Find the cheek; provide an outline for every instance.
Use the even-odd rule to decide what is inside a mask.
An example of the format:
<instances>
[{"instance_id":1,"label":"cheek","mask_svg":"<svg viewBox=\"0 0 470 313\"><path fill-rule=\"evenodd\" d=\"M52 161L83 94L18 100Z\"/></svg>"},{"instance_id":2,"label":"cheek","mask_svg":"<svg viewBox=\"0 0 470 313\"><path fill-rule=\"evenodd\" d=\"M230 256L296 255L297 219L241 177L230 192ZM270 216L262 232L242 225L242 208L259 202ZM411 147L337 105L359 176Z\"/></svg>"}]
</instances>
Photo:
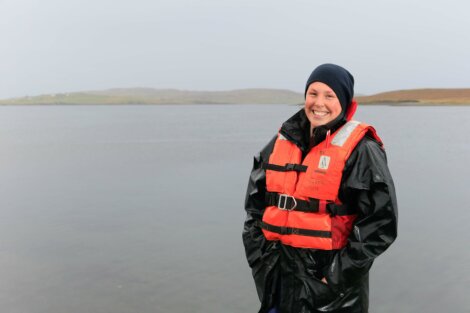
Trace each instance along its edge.
<instances>
[{"instance_id":1,"label":"cheek","mask_svg":"<svg viewBox=\"0 0 470 313\"><path fill-rule=\"evenodd\" d=\"M311 107L311 101L307 100L305 100L304 107L304 108L306 111L310 109L309 108Z\"/></svg>"},{"instance_id":2,"label":"cheek","mask_svg":"<svg viewBox=\"0 0 470 313\"><path fill-rule=\"evenodd\" d=\"M336 117L341 113L342 109L342 108L339 102L337 103L333 106L332 107L331 109L334 116Z\"/></svg>"},{"instance_id":3,"label":"cheek","mask_svg":"<svg viewBox=\"0 0 470 313\"><path fill-rule=\"evenodd\" d=\"M304 107L307 109L310 109L313 105L315 101L312 99L306 98L308 99L305 99Z\"/></svg>"}]
</instances>

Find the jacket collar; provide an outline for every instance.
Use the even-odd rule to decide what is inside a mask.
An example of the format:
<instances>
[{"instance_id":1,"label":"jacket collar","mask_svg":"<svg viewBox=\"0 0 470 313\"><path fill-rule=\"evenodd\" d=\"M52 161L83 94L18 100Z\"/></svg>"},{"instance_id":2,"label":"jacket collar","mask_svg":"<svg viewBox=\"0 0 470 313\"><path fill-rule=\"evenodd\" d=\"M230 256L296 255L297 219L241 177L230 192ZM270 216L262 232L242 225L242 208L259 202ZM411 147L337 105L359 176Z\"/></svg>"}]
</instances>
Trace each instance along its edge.
<instances>
[{"instance_id":1,"label":"jacket collar","mask_svg":"<svg viewBox=\"0 0 470 313\"><path fill-rule=\"evenodd\" d=\"M310 133L310 124L306 116L304 109L303 108L292 116L282 124L280 131L282 135L295 144L304 152L308 150Z\"/></svg>"}]
</instances>

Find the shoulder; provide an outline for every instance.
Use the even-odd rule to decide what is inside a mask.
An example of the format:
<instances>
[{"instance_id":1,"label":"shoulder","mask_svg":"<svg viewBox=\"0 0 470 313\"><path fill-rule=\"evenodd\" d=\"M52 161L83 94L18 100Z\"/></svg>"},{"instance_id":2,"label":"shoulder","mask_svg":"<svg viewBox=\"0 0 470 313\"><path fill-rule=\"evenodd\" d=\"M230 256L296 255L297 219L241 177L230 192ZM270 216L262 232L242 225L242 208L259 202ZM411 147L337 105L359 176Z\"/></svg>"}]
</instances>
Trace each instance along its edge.
<instances>
[{"instance_id":1,"label":"shoulder","mask_svg":"<svg viewBox=\"0 0 470 313\"><path fill-rule=\"evenodd\" d=\"M351 154L348 160L348 163L352 163L359 158L364 159L368 159L372 160L377 158L386 160L386 153L383 147L382 143L372 136L367 133L359 142L354 149Z\"/></svg>"},{"instance_id":2,"label":"shoulder","mask_svg":"<svg viewBox=\"0 0 470 313\"><path fill-rule=\"evenodd\" d=\"M345 181L352 185L351 187L362 189L369 189L372 184L382 182L387 182L391 179L387 163L386 153L382 145L375 139L366 135L361 140L357 145L346 162L344 173Z\"/></svg>"},{"instance_id":3,"label":"shoulder","mask_svg":"<svg viewBox=\"0 0 470 313\"><path fill-rule=\"evenodd\" d=\"M274 148L274 146L278 136L278 133L271 138L271 139L262 149L259 153L259 156L261 160L263 160L267 161L272 152Z\"/></svg>"}]
</instances>

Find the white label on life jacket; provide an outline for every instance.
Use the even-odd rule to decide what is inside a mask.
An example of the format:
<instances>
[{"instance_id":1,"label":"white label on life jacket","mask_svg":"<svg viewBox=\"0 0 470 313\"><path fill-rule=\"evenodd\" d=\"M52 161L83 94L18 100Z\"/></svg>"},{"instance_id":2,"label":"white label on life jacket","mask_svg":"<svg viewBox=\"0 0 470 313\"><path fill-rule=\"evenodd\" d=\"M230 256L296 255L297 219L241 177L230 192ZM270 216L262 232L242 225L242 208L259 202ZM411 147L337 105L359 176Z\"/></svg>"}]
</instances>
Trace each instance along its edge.
<instances>
[{"instance_id":1,"label":"white label on life jacket","mask_svg":"<svg viewBox=\"0 0 470 313\"><path fill-rule=\"evenodd\" d=\"M280 133L278 139L281 140L288 140L281 134Z\"/></svg>"},{"instance_id":2,"label":"white label on life jacket","mask_svg":"<svg viewBox=\"0 0 470 313\"><path fill-rule=\"evenodd\" d=\"M343 126L341 128L335 135L332 141L331 142L332 145L340 146L340 147L344 145L345 142L349 137L354 130L360 123L361 122L355 121L349 121Z\"/></svg>"},{"instance_id":3,"label":"white label on life jacket","mask_svg":"<svg viewBox=\"0 0 470 313\"><path fill-rule=\"evenodd\" d=\"M328 169L330 161L330 157L325 155L322 155L320 158L318 166L318 168L324 170Z\"/></svg>"}]
</instances>

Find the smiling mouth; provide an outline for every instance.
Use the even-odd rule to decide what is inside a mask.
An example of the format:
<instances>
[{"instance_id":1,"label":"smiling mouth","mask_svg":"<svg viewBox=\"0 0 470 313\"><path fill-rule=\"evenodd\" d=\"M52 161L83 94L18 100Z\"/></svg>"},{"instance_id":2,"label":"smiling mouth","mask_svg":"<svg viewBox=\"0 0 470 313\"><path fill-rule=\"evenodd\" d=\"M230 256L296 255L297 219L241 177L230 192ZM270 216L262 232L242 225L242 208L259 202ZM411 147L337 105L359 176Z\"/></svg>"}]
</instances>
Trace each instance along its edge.
<instances>
[{"instance_id":1,"label":"smiling mouth","mask_svg":"<svg viewBox=\"0 0 470 313\"><path fill-rule=\"evenodd\" d=\"M323 111L318 111L312 110L313 115L319 117L323 117L327 115L328 113L329 115L329 112Z\"/></svg>"}]
</instances>

